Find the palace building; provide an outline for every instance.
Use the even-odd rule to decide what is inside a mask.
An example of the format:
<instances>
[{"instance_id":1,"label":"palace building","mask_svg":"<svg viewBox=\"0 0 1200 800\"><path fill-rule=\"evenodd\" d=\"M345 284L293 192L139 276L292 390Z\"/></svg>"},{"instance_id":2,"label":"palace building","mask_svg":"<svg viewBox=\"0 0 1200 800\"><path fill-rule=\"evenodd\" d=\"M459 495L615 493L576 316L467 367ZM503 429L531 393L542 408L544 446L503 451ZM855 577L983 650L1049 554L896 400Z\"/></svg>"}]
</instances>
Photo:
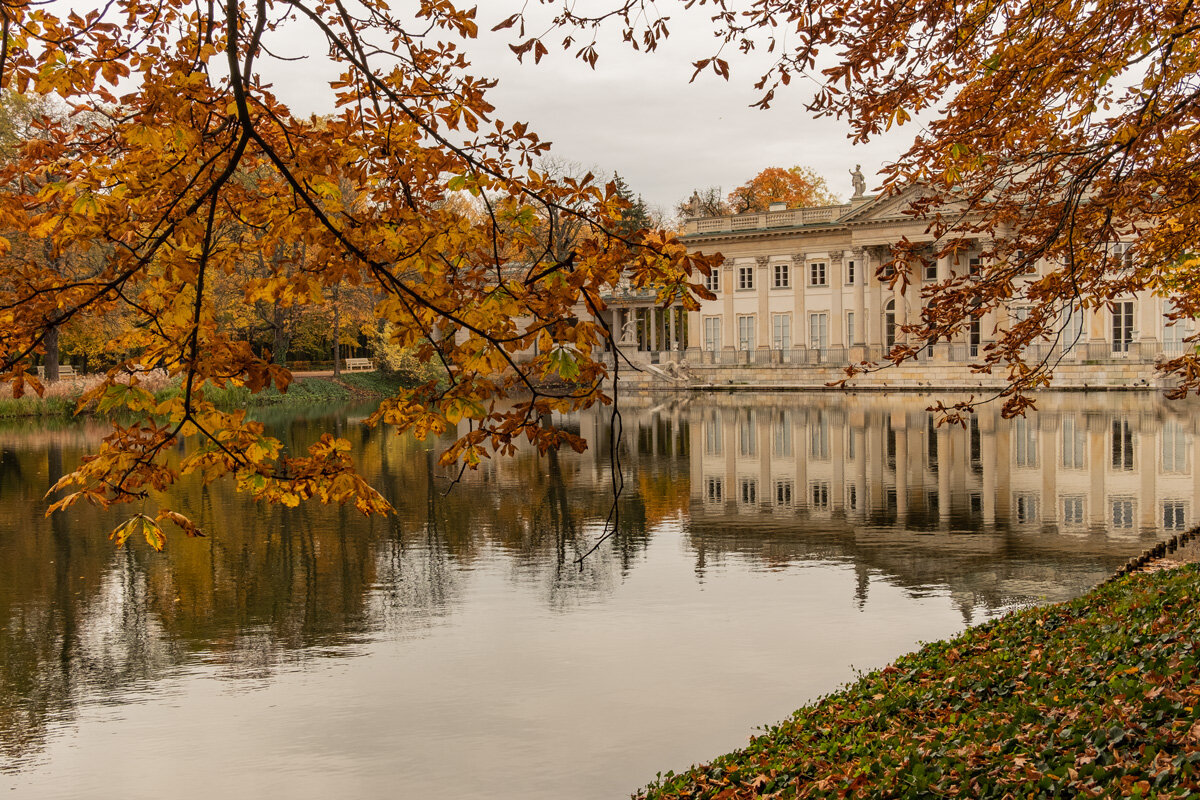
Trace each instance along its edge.
<instances>
[{"instance_id":1,"label":"palace building","mask_svg":"<svg viewBox=\"0 0 1200 800\"><path fill-rule=\"evenodd\" d=\"M727 383L742 378L758 383L821 383L838 378L846 364L885 360L905 324L919 319L922 287L950 278L951 270L978 269L983 246L959 255L957 266L946 256L915 271L905 292L880 280L876 270L891 259L896 242L933 242L924 222L904 213L911 198L856 195L847 204L810 208L772 207L769 211L685 220L682 240L694 251L723 253L724 265L707 280L717 299L702 301L699 311L655 310L652 297L611 297L612 321L625 347L648 364L685 360L691 382ZM1111 309L1081 310L1068 322L1059 342L1034 346L1028 358L1057 361L1056 384L1064 386L1156 384L1155 361L1181 353L1191 324L1167 324L1165 300L1148 292L1113 302ZM970 370L994 335L1026 312L1019 303L987 314L956 339L922 350L916 362L860 379L892 386L920 385L931 380L967 386L1003 382L1003 375L982 376ZM933 362L945 369L932 373Z\"/></svg>"}]
</instances>

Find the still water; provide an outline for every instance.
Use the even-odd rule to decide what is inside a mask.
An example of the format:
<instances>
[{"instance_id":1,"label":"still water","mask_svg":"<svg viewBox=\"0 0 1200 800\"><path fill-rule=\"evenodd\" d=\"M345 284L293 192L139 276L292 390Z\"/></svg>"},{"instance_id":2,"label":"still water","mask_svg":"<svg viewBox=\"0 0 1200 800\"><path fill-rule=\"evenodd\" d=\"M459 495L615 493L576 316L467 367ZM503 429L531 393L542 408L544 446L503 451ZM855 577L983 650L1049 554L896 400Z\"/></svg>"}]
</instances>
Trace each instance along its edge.
<instances>
[{"instance_id":1,"label":"still water","mask_svg":"<svg viewBox=\"0 0 1200 800\"><path fill-rule=\"evenodd\" d=\"M579 565L575 559L595 543L611 505L612 460L602 450L542 457L529 453L488 465L452 488L425 443L362 426L360 413L263 416L293 449L329 430L355 441L360 468L397 507L394 518L369 520L343 508L259 508L219 485L181 489L172 502L211 532L207 539L173 538L162 555L137 545L116 551L104 537L118 516L81 508L45 519L43 492L106 433L97 423L0 428L0 790L9 798L346 798L618 798L669 768L677 770L743 744L755 729L903 652L1014 607L1074 597L1160 537L1192 525L1200 471L1195 408L1133 393L1044 395L1028 420L1004 421L988 406L965 428L939 427L912 395L737 395L659 399L624 409L620 460L625 476L617 534ZM611 420L599 413L564 421L602 442Z\"/></svg>"}]
</instances>

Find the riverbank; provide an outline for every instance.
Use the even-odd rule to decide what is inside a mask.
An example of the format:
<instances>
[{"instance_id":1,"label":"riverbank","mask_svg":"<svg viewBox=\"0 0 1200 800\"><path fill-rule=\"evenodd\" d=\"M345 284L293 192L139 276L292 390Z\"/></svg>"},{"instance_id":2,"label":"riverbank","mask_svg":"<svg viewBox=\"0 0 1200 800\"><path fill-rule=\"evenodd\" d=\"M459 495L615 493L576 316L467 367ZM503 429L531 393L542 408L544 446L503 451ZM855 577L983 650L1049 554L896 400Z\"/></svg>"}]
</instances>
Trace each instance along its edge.
<instances>
[{"instance_id":1,"label":"riverbank","mask_svg":"<svg viewBox=\"0 0 1200 800\"><path fill-rule=\"evenodd\" d=\"M911 798L935 796L986 797L1156 796L1162 798L1193 797L1200 787L1200 566L1191 563L1178 568L1123 576L1069 603L1023 610L974 628L953 639L933 643L794 713L788 720L751 739L749 746L678 775L668 773L635 796L646 799L788 797Z\"/></svg>"},{"instance_id":2,"label":"riverbank","mask_svg":"<svg viewBox=\"0 0 1200 800\"><path fill-rule=\"evenodd\" d=\"M404 383L401 377L380 372L345 372L337 379L331 374L297 374L285 393L272 388L255 393L244 387L206 387L206 396L220 408L228 409L269 406L288 407L302 407L338 404L384 396L392 393ZM0 419L9 419L35 417L50 418L75 416L78 398L91 384L84 378L52 384L43 398L31 393L21 398L0 397ZM180 394L180 383L176 380L153 391L159 401ZM78 413L86 417L92 412L86 408Z\"/></svg>"}]
</instances>

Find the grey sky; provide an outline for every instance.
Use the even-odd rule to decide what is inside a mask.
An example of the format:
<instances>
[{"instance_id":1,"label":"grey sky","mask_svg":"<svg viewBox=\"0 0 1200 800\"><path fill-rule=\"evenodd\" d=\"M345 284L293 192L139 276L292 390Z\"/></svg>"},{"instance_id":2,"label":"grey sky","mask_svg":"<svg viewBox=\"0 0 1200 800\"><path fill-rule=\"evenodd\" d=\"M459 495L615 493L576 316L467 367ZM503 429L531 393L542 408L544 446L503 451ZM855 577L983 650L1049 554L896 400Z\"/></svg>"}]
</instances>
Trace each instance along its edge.
<instances>
[{"instance_id":1,"label":"grey sky","mask_svg":"<svg viewBox=\"0 0 1200 800\"><path fill-rule=\"evenodd\" d=\"M735 55L727 56L734 74L728 83L708 73L689 85L693 61L712 54L713 44L707 14L681 14L671 19L671 39L654 54L635 53L618 41L616 28L603 33L600 61L594 71L571 54L554 49L538 64L519 64L507 45L516 35L511 31L490 34L490 28L514 10L515 4L494 2L479 9L480 40L464 43L475 74L498 78L501 84L489 95L499 120L527 122L542 138L553 142L555 156L601 170L606 176L615 170L649 203L669 212L696 187L719 185L727 192L766 167L802 164L815 168L843 200L851 194L849 170L861 162L870 190L877 184L875 173L882 164L894 159L917 132L912 125L870 144L851 147L844 122L814 119L802 108L812 85L800 80L778 94L772 109L763 111L748 107L759 98L752 85L763 62ZM299 113L328 111L328 93L319 86L329 79L322 48L314 40L311 61L287 64L275 79L279 95Z\"/></svg>"}]
</instances>

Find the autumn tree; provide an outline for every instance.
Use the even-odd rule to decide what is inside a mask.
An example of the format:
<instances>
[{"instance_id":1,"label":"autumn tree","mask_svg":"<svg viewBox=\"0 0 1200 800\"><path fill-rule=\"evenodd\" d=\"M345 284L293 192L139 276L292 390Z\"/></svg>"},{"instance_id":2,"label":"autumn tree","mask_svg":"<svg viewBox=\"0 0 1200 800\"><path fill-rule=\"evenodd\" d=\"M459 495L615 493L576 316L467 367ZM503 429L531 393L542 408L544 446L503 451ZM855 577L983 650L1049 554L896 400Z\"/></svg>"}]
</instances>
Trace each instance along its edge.
<instances>
[{"instance_id":1,"label":"autumn tree","mask_svg":"<svg viewBox=\"0 0 1200 800\"><path fill-rule=\"evenodd\" d=\"M768 167L728 194L728 202L732 213L744 213L752 211L765 211L773 203L784 203L788 208L797 207L831 205L837 203L837 197L830 191L824 178L816 173L812 168L797 165L787 169L779 167Z\"/></svg>"},{"instance_id":2,"label":"autumn tree","mask_svg":"<svg viewBox=\"0 0 1200 800\"><path fill-rule=\"evenodd\" d=\"M677 202L675 210L677 215L682 218L691 218L709 216L720 216L730 214L732 210L728 203L721 187L715 185L695 190L688 198Z\"/></svg>"},{"instance_id":3,"label":"autumn tree","mask_svg":"<svg viewBox=\"0 0 1200 800\"><path fill-rule=\"evenodd\" d=\"M922 319L908 326L908 344L892 353L898 361L913 356L929 342L959 334L986 312L1018 301L1031 310L1022 322L996 331L997 341L984 352L981 369L1005 371L1011 384L1005 412L1017 413L1029 403L1024 391L1044 384L1056 365L1050 360L1025 361L1031 344L1061 340L1077 310L1102 309L1138 290L1166 297L1174 318L1200 315L1200 124L1200 51L1194 46L1200 11L1186 0L1147 4L1135 0L908 3L886 0L801 3L794 0L764 0L737 6L727 0L700 0L685 7L712 20L718 45L694 62L695 73L730 77L732 51L770 53L772 60L756 81L759 107L767 108L781 91L812 90L807 109L816 116L844 119L852 141L863 142L920 117L923 121L906 153L883 170L883 195L909 195L909 212L928 222L931 242L906 243L880 271L905 285L911 270L942 256L958 264L952 276L927 292ZM590 33L598 24L617 28L635 48L653 51L670 30L661 4L642 0L614 0L608 3L556 7L546 40L560 42L593 65L599 56ZM1174 397L1200 390L1200 356L1191 352L1158 365L1179 382ZM980 271L973 275L960 264L963 250L983 243ZM520 34L529 7L505 22ZM1028 277L1035 262L1044 265L1035 278Z\"/></svg>"},{"instance_id":4,"label":"autumn tree","mask_svg":"<svg viewBox=\"0 0 1200 800\"><path fill-rule=\"evenodd\" d=\"M161 548L166 520L194 535L195 525L173 510L145 505L182 475L227 476L254 498L294 505L307 498L352 504L365 513L387 511L389 503L356 473L347 441L326 435L305 453L291 453L242 412L219 411L205 396L211 386L288 387L290 373L218 323L212 294L219 275L302 242L308 267L244 287L245 303L288 297L300 305L318 305L343 288L373 286L375 319L390 324L396 343L441 366L445 381L430 381L384 401L373 419L423 437L466 422L467 432L442 455L443 462L473 465L526 439L542 449L585 446L576 436L545 424L552 414L608 401L600 386L608 371L597 355L611 335L605 326L603 295L622 278L657 290L661 302L691 304L709 264L663 233L648 233L631 243L615 227L626 205L614 187L589 178L555 180L535 167L548 147L526 124L498 121L486 96L494 81L473 75L459 45L477 34L476 14L444 0L423 0L402 14L375 3L354 5L265 0L196 6L179 0L139 0L61 16L37 3L19 0L0 9L0 89L58 95L69 113L45 122L0 169L0 186L35 175L37 192L0 193L0 219L23 236L53 236L55 249L106 247L107 255L94 275L70 276L32 259L10 259L0 289L0 373L16 395L42 387L28 368L55 328L119 306L135 318L125 357L85 399L104 411L128 411L95 454L59 482L56 509L82 501L103 505L138 499L146 508L113 532L118 542L135 535ZM269 74L301 25L321 36L338 68L335 111L324 119L300 119L271 92ZM182 381L179 396L160 403L138 383L143 370L161 368ZM539 222L552 212L583 226L567 253ZM479 220L457 212L447 200L457 194L477 199L485 211ZM181 462L168 466L162 455L183 437L195 442ZM230 235L239 226L257 235Z\"/></svg>"}]
</instances>

